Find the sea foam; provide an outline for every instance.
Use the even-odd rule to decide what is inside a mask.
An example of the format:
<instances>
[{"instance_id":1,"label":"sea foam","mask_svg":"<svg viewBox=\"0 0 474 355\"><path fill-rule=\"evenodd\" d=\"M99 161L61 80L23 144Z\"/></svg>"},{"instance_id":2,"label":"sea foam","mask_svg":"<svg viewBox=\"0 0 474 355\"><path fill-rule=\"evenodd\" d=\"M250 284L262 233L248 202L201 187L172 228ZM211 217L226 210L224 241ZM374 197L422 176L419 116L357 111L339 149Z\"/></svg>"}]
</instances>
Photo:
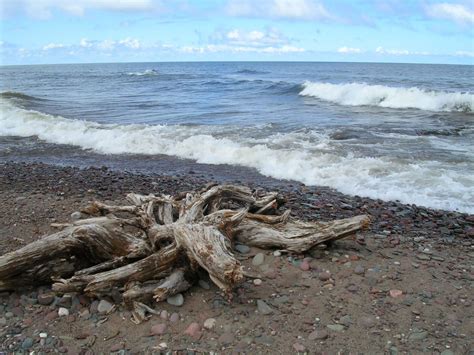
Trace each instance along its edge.
<instances>
[{"instance_id":1,"label":"sea foam","mask_svg":"<svg viewBox=\"0 0 474 355\"><path fill-rule=\"evenodd\" d=\"M412 108L430 111L449 111L472 112L474 108L474 94L469 93L434 91L425 90L415 87L406 88L402 87L393 87L381 85L370 85L363 83L355 83L337 84L306 81L303 85L303 89L300 93L301 96L305 96L312 97L342 105L353 106L375 106L398 109Z\"/></svg>"},{"instance_id":2,"label":"sea foam","mask_svg":"<svg viewBox=\"0 0 474 355\"><path fill-rule=\"evenodd\" d=\"M381 158L334 154L330 145L336 143L327 137L306 139L304 134L276 134L261 142L252 141L244 137L228 137L215 138L216 127L203 126L157 125L134 124L130 125L104 124L55 116L16 107L5 100L1 100L0 135L25 137L34 136L51 143L71 145L105 154L141 154L148 155L163 154L195 160L200 163L237 165L254 168L265 175L281 179L292 179L311 185L330 186L344 193L388 200L397 200L429 207L474 213L474 207L471 203L474 199L474 174L470 174L468 162L464 168L458 164L455 168L435 161L424 161L416 162L386 157Z\"/></svg>"}]
</instances>

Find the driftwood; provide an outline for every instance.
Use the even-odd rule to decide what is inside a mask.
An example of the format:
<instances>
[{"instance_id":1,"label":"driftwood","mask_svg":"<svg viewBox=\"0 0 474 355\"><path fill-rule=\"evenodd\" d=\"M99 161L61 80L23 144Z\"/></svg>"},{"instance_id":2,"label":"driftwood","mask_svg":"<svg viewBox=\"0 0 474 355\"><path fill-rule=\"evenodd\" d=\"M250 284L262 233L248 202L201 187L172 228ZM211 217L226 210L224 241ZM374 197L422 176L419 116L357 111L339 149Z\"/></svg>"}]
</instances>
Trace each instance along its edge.
<instances>
[{"instance_id":1,"label":"driftwood","mask_svg":"<svg viewBox=\"0 0 474 355\"><path fill-rule=\"evenodd\" d=\"M365 215L328 222L304 222L292 219L288 210L279 216L275 213L284 200L276 192L258 196L246 187L228 185L210 185L201 191L182 194L175 197L131 194L127 195L128 206L113 206L94 201L81 212L89 217L69 224L56 224L60 231L30 244L16 251L0 256L0 291L38 284L51 283L54 292L82 292L90 296L100 297L111 293L112 289L119 289L126 304L142 315L152 310L143 303L164 301L167 297L189 289L197 278L197 271L205 270L213 282L230 297L234 288L243 280L244 274L239 260L233 255L232 246L236 242L261 248L275 248L302 253L319 244L345 237L368 225L370 219Z\"/></svg>"}]
</instances>

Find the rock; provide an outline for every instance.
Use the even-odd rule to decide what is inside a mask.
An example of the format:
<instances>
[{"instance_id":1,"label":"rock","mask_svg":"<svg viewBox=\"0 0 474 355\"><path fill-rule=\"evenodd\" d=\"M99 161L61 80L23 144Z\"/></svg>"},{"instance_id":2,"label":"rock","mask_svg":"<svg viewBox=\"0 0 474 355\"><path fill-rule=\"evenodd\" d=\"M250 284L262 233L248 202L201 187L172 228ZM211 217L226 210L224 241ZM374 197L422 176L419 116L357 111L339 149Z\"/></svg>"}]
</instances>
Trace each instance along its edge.
<instances>
[{"instance_id":1,"label":"rock","mask_svg":"<svg viewBox=\"0 0 474 355\"><path fill-rule=\"evenodd\" d=\"M168 304L180 307L181 306L184 304L184 298L182 294L180 293L176 294L167 298L167 302Z\"/></svg>"},{"instance_id":2,"label":"rock","mask_svg":"<svg viewBox=\"0 0 474 355\"><path fill-rule=\"evenodd\" d=\"M321 281L327 281L331 278L331 274L329 272L325 271L324 272L320 272L318 276Z\"/></svg>"},{"instance_id":3,"label":"rock","mask_svg":"<svg viewBox=\"0 0 474 355\"><path fill-rule=\"evenodd\" d=\"M163 343L159 343L158 346L158 350L164 350L168 348L168 346L166 342L161 342Z\"/></svg>"},{"instance_id":4,"label":"rock","mask_svg":"<svg viewBox=\"0 0 474 355\"><path fill-rule=\"evenodd\" d=\"M100 301L97 307L97 310L99 314L107 314L113 310L114 305L106 300L100 300Z\"/></svg>"},{"instance_id":5,"label":"rock","mask_svg":"<svg viewBox=\"0 0 474 355\"><path fill-rule=\"evenodd\" d=\"M365 317L361 317L358 322L359 325L365 328L371 328L375 326L376 322L376 321L375 317L369 316L363 316Z\"/></svg>"},{"instance_id":6,"label":"rock","mask_svg":"<svg viewBox=\"0 0 474 355\"><path fill-rule=\"evenodd\" d=\"M280 251L278 250L277 250L273 252L273 255L276 257L280 257L282 255Z\"/></svg>"},{"instance_id":7,"label":"rock","mask_svg":"<svg viewBox=\"0 0 474 355\"><path fill-rule=\"evenodd\" d=\"M242 254L246 254L249 253L250 249L251 248L245 245L239 244L237 244L234 249L238 251L238 252Z\"/></svg>"},{"instance_id":8,"label":"rock","mask_svg":"<svg viewBox=\"0 0 474 355\"><path fill-rule=\"evenodd\" d=\"M363 266L359 265L357 265L354 269L354 273L358 275L364 275L365 271L365 268Z\"/></svg>"},{"instance_id":9,"label":"rock","mask_svg":"<svg viewBox=\"0 0 474 355\"><path fill-rule=\"evenodd\" d=\"M311 268L309 261L305 260L303 260L303 261L300 265L300 269L303 271L309 271Z\"/></svg>"},{"instance_id":10,"label":"rock","mask_svg":"<svg viewBox=\"0 0 474 355\"><path fill-rule=\"evenodd\" d=\"M269 306L262 300L257 300L257 306L258 312L264 315L268 315L272 313L273 313L273 309Z\"/></svg>"},{"instance_id":11,"label":"rock","mask_svg":"<svg viewBox=\"0 0 474 355\"><path fill-rule=\"evenodd\" d=\"M442 355L455 355L454 352L448 349L447 349L443 351L439 354Z\"/></svg>"},{"instance_id":12,"label":"rock","mask_svg":"<svg viewBox=\"0 0 474 355\"><path fill-rule=\"evenodd\" d=\"M420 260L428 261L432 258L429 255L425 254L417 254L416 257Z\"/></svg>"},{"instance_id":13,"label":"rock","mask_svg":"<svg viewBox=\"0 0 474 355\"><path fill-rule=\"evenodd\" d=\"M198 282L199 286L204 289L209 290L210 288L210 287L209 283L204 280L201 280L201 278Z\"/></svg>"},{"instance_id":14,"label":"rock","mask_svg":"<svg viewBox=\"0 0 474 355\"><path fill-rule=\"evenodd\" d=\"M39 294L37 298L39 304L44 305L49 305L54 301L55 297L56 296L52 293L41 293L43 294Z\"/></svg>"},{"instance_id":15,"label":"rock","mask_svg":"<svg viewBox=\"0 0 474 355\"><path fill-rule=\"evenodd\" d=\"M59 300L57 304L62 307L69 308L71 307L72 303L72 296L69 294L64 294Z\"/></svg>"},{"instance_id":16,"label":"rock","mask_svg":"<svg viewBox=\"0 0 474 355\"><path fill-rule=\"evenodd\" d=\"M223 333L218 339L218 341L220 344L227 345L231 344L234 340L234 336L232 333L226 332L227 333Z\"/></svg>"},{"instance_id":17,"label":"rock","mask_svg":"<svg viewBox=\"0 0 474 355\"><path fill-rule=\"evenodd\" d=\"M254 285L259 286L262 284L262 280L260 279L254 279L253 282Z\"/></svg>"},{"instance_id":18,"label":"rock","mask_svg":"<svg viewBox=\"0 0 474 355\"><path fill-rule=\"evenodd\" d=\"M259 266L263 264L265 258L263 253L259 253L255 255L252 260L252 264L255 266Z\"/></svg>"},{"instance_id":19,"label":"rock","mask_svg":"<svg viewBox=\"0 0 474 355\"><path fill-rule=\"evenodd\" d=\"M352 323L352 319L351 319L350 315L345 315L339 319L339 323L345 326L345 327L349 327Z\"/></svg>"},{"instance_id":20,"label":"rock","mask_svg":"<svg viewBox=\"0 0 474 355\"><path fill-rule=\"evenodd\" d=\"M151 334L154 335L161 335L165 333L167 328L166 324L162 323L158 323L160 324L156 324L151 327Z\"/></svg>"},{"instance_id":21,"label":"rock","mask_svg":"<svg viewBox=\"0 0 474 355\"><path fill-rule=\"evenodd\" d=\"M328 333L324 330L316 330L309 334L308 339L309 340L313 341L314 340L323 340L329 337Z\"/></svg>"},{"instance_id":22,"label":"rock","mask_svg":"<svg viewBox=\"0 0 474 355\"><path fill-rule=\"evenodd\" d=\"M5 314L5 318L8 319L15 317L13 316L15 315L11 312L6 312Z\"/></svg>"},{"instance_id":23,"label":"rock","mask_svg":"<svg viewBox=\"0 0 474 355\"><path fill-rule=\"evenodd\" d=\"M29 349L33 346L34 340L31 338L28 337L24 339L21 345L21 348L27 350L25 349Z\"/></svg>"},{"instance_id":24,"label":"rock","mask_svg":"<svg viewBox=\"0 0 474 355\"><path fill-rule=\"evenodd\" d=\"M70 218L74 221L78 220L82 218L82 213L78 211L74 211L76 212L71 213Z\"/></svg>"},{"instance_id":25,"label":"rock","mask_svg":"<svg viewBox=\"0 0 474 355\"><path fill-rule=\"evenodd\" d=\"M402 296L403 295L403 291L394 289L393 289L389 291L390 296L393 298L398 298Z\"/></svg>"},{"instance_id":26,"label":"rock","mask_svg":"<svg viewBox=\"0 0 474 355\"><path fill-rule=\"evenodd\" d=\"M0 317L0 327L6 325L7 323L7 319L4 317Z\"/></svg>"},{"instance_id":27,"label":"rock","mask_svg":"<svg viewBox=\"0 0 474 355\"><path fill-rule=\"evenodd\" d=\"M58 312L54 311L50 311L52 312L47 313L45 317L46 321L50 322L57 318L58 316Z\"/></svg>"},{"instance_id":28,"label":"rock","mask_svg":"<svg viewBox=\"0 0 474 355\"><path fill-rule=\"evenodd\" d=\"M305 346L299 343L294 343L293 346L294 350L299 353L300 352L304 352L306 348L305 347Z\"/></svg>"},{"instance_id":29,"label":"rock","mask_svg":"<svg viewBox=\"0 0 474 355\"><path fill-rule=\"evenodd\" d=\"M340 324L329 324L331 325L327 325L327 328L334 331L339 332L343 331L344 330L344 326Z\"/></svg>"},{"instance_id":30,"label":"rock","mask_svg":"<svg viewBox=\"0 0 474 355\"><path fill-rule=\"evenodd\" d=\"M175 323L179 321L179 317L178 313L173 313L172 315L171 313L170 319L169 317L170 322Z\"/></svg>"},{"instance_id":31,"label":"rock","mask_svg":"<svg viewBox=\"0 0 474 355\"><path fill-rule=\"evenodd\" d=\"M216 319L212 318L207 318L209 319L206 319L203 325L205 329L206 329L210 330L214 328L216 324Z\"/></svg>"},{"instance_id":32,"label":"rock","mask_svg":"<svg viewBox=\"0 0 474 355\"><path fill-rule=\"evenodd\" d=\"M415 330L408 336L408 340L415 341L421 340L425 339L428 335L428 332L423 330Z\"/></svg>"},{"instance_id":33,"label":"rock","mask_svg":"<svg viewBox=\"0 0 474 355\"><path fill-rule=\"evenodd\" d=\"M194 322L189 325L185 331L184 334L188 335L197 340L202 336L201 328L199 324Z\"/></svg>"},{"instance_id":34,"label":"rock","mask_svg":"<svg viewBox=\"0 0 474 355\"><path fill-rule=\"evenodd\" d=\"M165 310L164 310L160 312L160 318L166 320L168 319L169 315L167 311Z\"/></svg>"},{"instance_id":35,"label":"rock","mask_svg":"<svg viewBox=\"0 0 474 355\"><path fill-rule=\"evenodd\" d=\"M69 310L67 308L61 307L58 310L58 315L61 317L68 316L69 314Z\"/></svg>"},{"instance_id":36,"label":"rock","mask_svg":"<svg viewBox=\"0 0 474 355\"><path fill-rule=\"evenodd\" d=\"M110 352L117 352L123 349L124 348L124 344L122 343L117 343L113 345L110 348Z\"/></svg>"},{"instance_id":37,"label":"rock","mask_svg":"<svg viewBox=\"0 0 474 355\"><path fill-rule=\"evenodd\" d=\"M39 337L43 339L47 338L48 334L43 332L41 333L39 333Z\"/></svg>"}]
</instances>

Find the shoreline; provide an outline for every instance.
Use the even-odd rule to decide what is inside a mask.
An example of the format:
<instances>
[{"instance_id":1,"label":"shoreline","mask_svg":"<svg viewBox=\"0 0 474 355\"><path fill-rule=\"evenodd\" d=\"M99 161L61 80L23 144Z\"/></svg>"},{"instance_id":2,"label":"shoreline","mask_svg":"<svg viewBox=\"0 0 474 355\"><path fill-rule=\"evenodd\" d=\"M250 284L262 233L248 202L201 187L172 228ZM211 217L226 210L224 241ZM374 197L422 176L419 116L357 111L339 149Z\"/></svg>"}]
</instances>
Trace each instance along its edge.
<instances>
[{"instance_id":1,"label":"shoreline","mask_svg":"<svg viewBox=\"0 0 474 355\"><path fill-rule=\"evenodd\" d=\"M116 310L107 316L98 312L98 300L79 294L56 295L46 305L42 295L51 293L50 286L0 293L0 351L37 351L79 354L139 352L152 353L164 342L170 351L218 352L227 353L234 351L263 354L294 353L303 347L310 353L330 352L390 353L421 352L448 355L471 352L473 334L471 325L474 316L470 292L474 278L474 270L469 262L474 256L474 216L455 212L433 210L415 206L344 195L331 189L266 178L259 179L231 166L228 174L189 169L174 175L133 173L101 167L82 168L39 163L1 162L0 170L0 255L15 250L56 231L50 224L71 221L71 215L93 199L109 203L122 202L127 192L169 194L197 189L209 182L240 183L252 188L279 191L287 198L284 209L291 209L292 215L303 220L332 220L367 213L372 217L371 226L354 237L336 241L325 249L316 248L305 255L286 253L278 257L271 252L252 248L245 254L236 254L246 269L261 275L262 285L256 286L251 278L240 286L233 302L229 304L209 279L184 293L184 306L178 307L163 302L153 305L160 313L138 326L130 322L130 312L112 295L104 299L116 305ZM202 329L198 340L185 334L191 323L203 324L209 318L215 319L217 326L211 330ZM272 309L271 315L258 312L257 300L264 300ZM264 253L264 264L256 267L251 260L259 253ZM67 308L69 316L58 316L59 307ZM154 334L155 325L164 333ZM330 280L321 277L329 273Z\"/></svg>"}]
</instances>

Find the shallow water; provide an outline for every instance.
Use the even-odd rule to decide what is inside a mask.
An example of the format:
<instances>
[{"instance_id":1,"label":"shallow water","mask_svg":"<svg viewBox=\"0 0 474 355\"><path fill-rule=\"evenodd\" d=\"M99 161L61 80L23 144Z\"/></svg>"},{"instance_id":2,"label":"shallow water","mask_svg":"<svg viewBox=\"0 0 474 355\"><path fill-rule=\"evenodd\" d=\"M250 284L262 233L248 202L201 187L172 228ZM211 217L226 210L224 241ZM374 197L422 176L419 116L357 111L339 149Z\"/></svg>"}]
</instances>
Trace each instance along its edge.
<instances>
[{"instance_id":1,"label":"shallow water","mask_svg":"<svg viewBox=\"0 0 474 355\"><path fill-rule=\"evenodd\" d=\"M227 164L251 167L268 176L299 181L309 184L329 186L345 193L417 204L430 207L474 213L474 99L472 66L344 63L240 63L151 63L28 66L0 67L1 85L0 148L5 156L21 153L41 155L41 150L71 146L93 153L142 156L165 154L212 164Z\"/></svg>"}]
</instances>

